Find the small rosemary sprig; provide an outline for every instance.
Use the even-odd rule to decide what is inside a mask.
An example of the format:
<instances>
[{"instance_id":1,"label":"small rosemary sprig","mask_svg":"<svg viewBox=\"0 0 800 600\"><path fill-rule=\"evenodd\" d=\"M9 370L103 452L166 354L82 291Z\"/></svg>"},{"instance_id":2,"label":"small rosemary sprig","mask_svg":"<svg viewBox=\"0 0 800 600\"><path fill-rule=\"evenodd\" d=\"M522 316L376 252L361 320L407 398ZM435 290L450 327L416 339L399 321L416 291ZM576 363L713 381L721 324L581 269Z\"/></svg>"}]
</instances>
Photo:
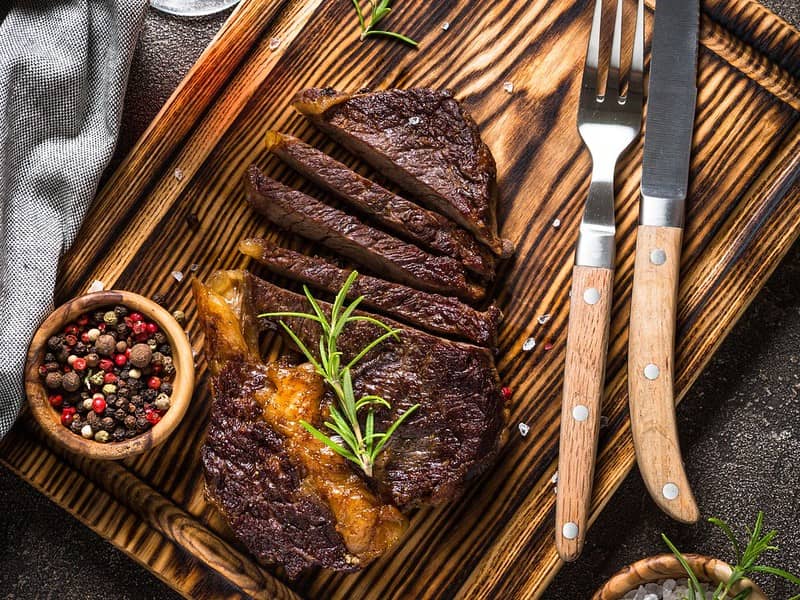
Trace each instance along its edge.
<instances>
[{"instance_id":1,"label":"small rosemary sprig","mask_svg":"<svg viewBox=\"0 0 800 600\"><path fill-rule=\"evenodd\" d=\"M360 0L352 0L358 16L361 29L361 34L360 38L362 41L369 36L384 36L394 38L410 45L416 48L419 44L414 40L404 35L391 31L374 29L378 23L392 11L389 5L391 0L367 0L370 10L368 14L369 18L369 23L361 6Z\"/></svg>"},{"instance_id":2,"label":"small rosemary sprig","mask_svg":"<svg viewBox=\"0 0 800 600\"><path fill-rule=\"evenodd\" d=\"M306 285L302 287L314 313L290 312L263 313L258 317L294 317L308 319L318 323L322 331L319 343L319 361L284 321L279 321L282 327L319 374L335 393L337 402L329 407L331 420L323 424L335 433L335 437L330 437L306 421L300 421L304 428L317 439L345 458L357 464L367 476L372 476L375 460L395 431L420 406L416 403L406 411L384 432L375 432L375 406L383 406L391 410L391 404L378 395L366 395L356 400L351 375L352 367L379 344L390 338L399 339L399 330L393 329L375 318L353 314L363 299L362 295L345 307L345 302L348 292L358 275L354 270L337 294L328 318ZM370 343L345 365L341 365L342 352L337 349L337 341L347 324L358 321L369 322L386 331ZM367 409L363 430L358 413Z\"/></svg>"},{"instance_id":3,"label":"small rosemary sprig","mask_svg":"<svg viewBox=\"0 0 800 600\"><path fill-rule=\"evenodd\" d=\"M729 525L720 519L710 517L709 521L722 531L732 544L736 561L729 579L725 582L719 583L712 596L712 600L729 600L729 593L734 586L743 579L756 573L764 573L774 575L800 586L800 577L778 568L756 564L764 553L779 550L776 546L772 545L772 541L777 534L777 530L772 530L762 535L764 513L759 511L753 530L745 528L749 538L745 549L741 552L741 546ZM705 596L697 577L683 555L669 539L666 535L662 533L662 539L676 557L688 575L688 597L683 600L703 600ZM744 600L750 596L751 588L747 588L730 598L730 600ZM789 600L800 600L800 593L788 599Z\"/></svg>"}]
</instances>

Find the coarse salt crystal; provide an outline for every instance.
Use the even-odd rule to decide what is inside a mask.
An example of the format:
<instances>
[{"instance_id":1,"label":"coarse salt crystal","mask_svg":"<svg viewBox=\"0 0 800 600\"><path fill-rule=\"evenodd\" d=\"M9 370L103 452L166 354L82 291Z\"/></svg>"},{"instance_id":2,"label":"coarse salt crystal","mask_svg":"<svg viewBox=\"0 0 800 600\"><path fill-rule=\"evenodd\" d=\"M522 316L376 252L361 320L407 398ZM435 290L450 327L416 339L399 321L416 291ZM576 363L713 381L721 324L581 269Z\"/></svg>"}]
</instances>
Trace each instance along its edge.
<instances>
[{"instance_id":1,"label":"coarse salt crystal","mask_svg":"<svg viewBox=\"0 0 800 600\"><path fill-rule=\"evenodd\" d=\"M272 37L269 41L268 46L269 50L273 51L275 50L280 46L281 42L281 38L277 37Z\"/></svg>"},{"instance_id":2,"label":"coarse salt crystal","mask_svg":"<svg viewBox=\"0 0 800 600\"><path fill-rule=\"evenodd\" d=\"M537 322L541 325L543 325L547 323L551 318L551 314L543 314L537 318Z\"/></svg>"},{"instance_id":3,"label":"coarse salt crystal","mask_svg":"<svg viewBox=\"0 0 800 600\"><path fill-rule=\"evenodd\" d=\"M442 25L442 30L446 31L449 29L450 25L451 24L447 21L445 21Z\"/></svg>"},{"instance_id":4,"label":"coarse salt crystal","mask_svg":"<svg viewBox=\"0 0 800 600\"><path fill-rule=\"evenodd\" d=\"M558 471L556 471L553 475L550 480L551 483L555 485L558 481Z\"/></svg>"},{"instance_id":5,"label":"coarse salt crystal","mask_svg":"<svg viewBox=\"0 0 800 600\"><path fill-rule=\"evenodd\" d=\"M106 288L103 282L99 280L94 280L87 289L87 293L90 293L102 291Z\"/></svg>"},{"instance_id":6,"label":"coarse salt crystal","mask_svg":"<svg viewBox=\"0 0 800 600\"><path fill-rule=\"evenodd\" d=\"M518 428L520 433L523 437L527 436L530 430L530 428L526 423L522 422L518 423Z\"/></svg>"},{"instance_id":7,"label":"coarse salt crystal","mask_svg":"<svg viewBox=\"0 0 800 600\"><path fill-rule=\"evenodd\" d=\"M184 278L184 274L180 271L175 270L177 271L172 271L171 275L177 282L181 282Z\"/></svg>"},{"instance_id":8,"label":"coarse salt crystal","mask_svg":"<svg viewBox=\"0 0 800 600\"><path fill-rule=\"evenodd\" d=\"M552 222L552 227L555 228L556 228L560 227L561 223L561 219L557 218Z\"/></svg>"},{"instance_id":9,"label":"coarse salt crystal","mask_svg":"<svg viewBox=\"0 0 800 600\"><path fill-rule=\"evenodd\" d=\"M508 93L512 93L514 89L514 85L513 82L508 81L503 84L503 89Z\"/></svg>"},{"instance_id":10,"label":"coarse salt crystal","mask_svg":"<svg viewBox=\"0 0 800 600\"><path fill-rule=\"evenodd\" d=\"M181 181L184 177L184 173L181 168L176 168L174 171L173 175L176 180Z\"/></svg>"},{"instance_id":11,"label":"coarse salt crystal","mask_svg":"<svg viewBox=\"0 0 800 600\"><path fill-rule=\"evenodd\" d=\"M418 125L421 121L420 117L418 116L413 116L408 119L408 123L411 125Z\"/></svg>"},{"instance_id":12,"label":"coarse salt crystal","mask_svg":"<svg viewBox=\"0 0 800 600\"><path fill-rule=\"evenodd\" d=\"M199 264L195 263L194 263L190 265L189 269L191 272L195 272L199 270L200 266Z\"/></svg>"},{"instance_id":13,"label":"coarse salt crystal","mask_svg":"<svg viewBox=\"0 0 800 600\"><path fill-rule=\"evenodd\" d=\"M522 346L522 350L527 352L533 350L536 344L536 342L534 338L533 337L529 337L523 344Z\"/></svg>"}]
</instances>

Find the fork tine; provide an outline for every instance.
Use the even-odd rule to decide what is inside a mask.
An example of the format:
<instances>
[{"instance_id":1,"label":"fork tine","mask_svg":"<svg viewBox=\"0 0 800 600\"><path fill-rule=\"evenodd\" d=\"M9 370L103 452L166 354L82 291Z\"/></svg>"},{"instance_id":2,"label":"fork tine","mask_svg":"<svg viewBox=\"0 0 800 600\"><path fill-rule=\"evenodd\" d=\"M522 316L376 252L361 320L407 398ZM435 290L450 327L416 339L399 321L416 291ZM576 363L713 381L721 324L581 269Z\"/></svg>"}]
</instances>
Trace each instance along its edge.
<instances>
[{"instance_id":1,"label":"fork tine","mask_svg":"<svg viewBox=\"0 0 800 600\"><path fill-rule=\"evenodd\" d=\"M617 0L617 3L609 68L607 84L605 95L607 97L618 97L620 88L620 66L622 35L622 22L623 0Z\"/></svg>"},{"instance_id":2,"label":"fork tine","mask_svg":"<svg viewBox=\"0 0 800 600\"><path fill-rule=\"evenodd\" d=\"M643 94L644 46L644 11L643 0L639 0L637 11L631 68L629 79L629 93Z\"/></svg>"},{"instance_id":3,"label":"fork tine","mask_svg":"<svg viewBox=\"0 0 800 600\"><path fill-rule=\"evenodd\" d=\"M595 4L593 17L583 74L582 87L596 90L598 85L597 78L597 73L599 61L600 41L600 34L602 15L602 8L603 0L595 0Z\"/></svg>"}]
</instances>

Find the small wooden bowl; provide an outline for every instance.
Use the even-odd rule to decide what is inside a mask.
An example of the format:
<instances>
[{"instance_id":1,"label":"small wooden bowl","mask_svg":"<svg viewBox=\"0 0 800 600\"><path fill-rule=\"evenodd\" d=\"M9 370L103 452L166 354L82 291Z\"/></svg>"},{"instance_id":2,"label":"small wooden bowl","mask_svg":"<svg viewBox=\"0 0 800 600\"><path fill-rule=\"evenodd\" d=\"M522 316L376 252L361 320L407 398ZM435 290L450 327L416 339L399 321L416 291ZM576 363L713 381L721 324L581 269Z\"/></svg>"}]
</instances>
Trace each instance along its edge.
<instances>
[{"instance_id":1,"label":"small wooden bowl","mask_svg":"<svg viewBox=\"0 0 800 600\"><path fill-rule=\"evenodd\" d=\"M673 554L663 554L643 559L624 568L610 579L596 592L591 600L620 600L626 594L644 584L669 579L679 579L686 578L686 572ZM729 564L714 558L688 553L685 558L700 581L716 585L729 579L733 568ZM752 590L748 600L768 600L758 585L748 579L743 579L731 590L735 594L750 586Z\"/></svg>"},{"instance_id":2,"label":"small wooden bowl","mask_svg":"<svg viewBox=\"0 0 800 600\"><path fill-rule=\"evenodd\" d=\"M111 290L92 293L76 298L60 306L45 320L36 333L29 348L25 373L26 393L32 413L46 434L57 443L71 451L95 459L115 460L142 453L162 443L176 427L186 412L192 396L195 375L192 349L184 330L168 312L151 300L132 292ZM121 305L138 312L156 323L167 338L172 349L172 356L176 372L172 384L171 405L161 420L146 432L124 441L102 443L86 439L72 432L60 422L60 413L49 404L47 391L38 373L38 368L42 363L47 350L47 341L51 336L62 332L65 326L82 314L96 309L116 305Z\"/></svg>"}]
</instances>

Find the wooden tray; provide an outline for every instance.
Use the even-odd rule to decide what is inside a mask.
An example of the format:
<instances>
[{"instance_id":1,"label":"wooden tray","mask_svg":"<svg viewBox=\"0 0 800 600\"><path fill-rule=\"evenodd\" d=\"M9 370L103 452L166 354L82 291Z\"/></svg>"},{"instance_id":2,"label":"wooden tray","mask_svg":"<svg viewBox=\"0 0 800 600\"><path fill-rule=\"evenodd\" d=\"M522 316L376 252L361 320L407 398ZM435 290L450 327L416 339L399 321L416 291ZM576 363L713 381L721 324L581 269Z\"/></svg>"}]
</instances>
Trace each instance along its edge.
<instances>
[{"instance_id":1,"label":"wooden tray","mask_svg":"<svg viewBox=\"0 0 800 600\"><path fill-rule=\"evenodd\" d=\"M252 596L267 598L537 598L559 567L553 544L553 476L555 469L568 283L580 211L588 186L590 165L575 128L576 103L592 3L588 0L535 0L531 2L403 1L391 24L422 41L418 52L388 41L358 42L354 9L348 0L244 0L96 200L78 242L63 263L58 292L60 300L81 293L92 280L146 294L165 293L170 307L186 310L195 348L201 346L187 279L179 283L170 274L174 269L203 278L215 269L245 265L235 246L244 235L264 234L268 227L245 206L240 179L253 160L294 185L286 170L266 158L262 149L262 131L276 127L333 150L287 106L291 95L302 87L329 85L352 91L363 86L448 86L469 105L498 161L501 182L503 234L519 242L516 259L505 266L495 292L507 317L500 341L499 368L504 381L513 391L511 434L494 471L457 504L416 513L405 542L362 573L347 575L318 571L291 583L256 563L233 539L216 512L205 502L199 456L209 402L202 360L198 388L185 420L169 443L141 457L118 463L94 463L49 448L26 416L0 446L0 459L11 469L186 596L201 598ZM697 121L679 311L677 387L682 396L797 236L800 216L800 33L750 0L710 0L703 6ZM602 446L595 489L594 516L604 507L634 462L626 405L624 366L641 141L621 164L618 174L619 253ZM530 335L539 342L531 353L520 349ZM532 428L525 438L516 427L522 421ZM553 319L541 326L536 318L547 312ZM506 80L514 83L513 94L503 90Z\"/></svg>"}]
</instances>

